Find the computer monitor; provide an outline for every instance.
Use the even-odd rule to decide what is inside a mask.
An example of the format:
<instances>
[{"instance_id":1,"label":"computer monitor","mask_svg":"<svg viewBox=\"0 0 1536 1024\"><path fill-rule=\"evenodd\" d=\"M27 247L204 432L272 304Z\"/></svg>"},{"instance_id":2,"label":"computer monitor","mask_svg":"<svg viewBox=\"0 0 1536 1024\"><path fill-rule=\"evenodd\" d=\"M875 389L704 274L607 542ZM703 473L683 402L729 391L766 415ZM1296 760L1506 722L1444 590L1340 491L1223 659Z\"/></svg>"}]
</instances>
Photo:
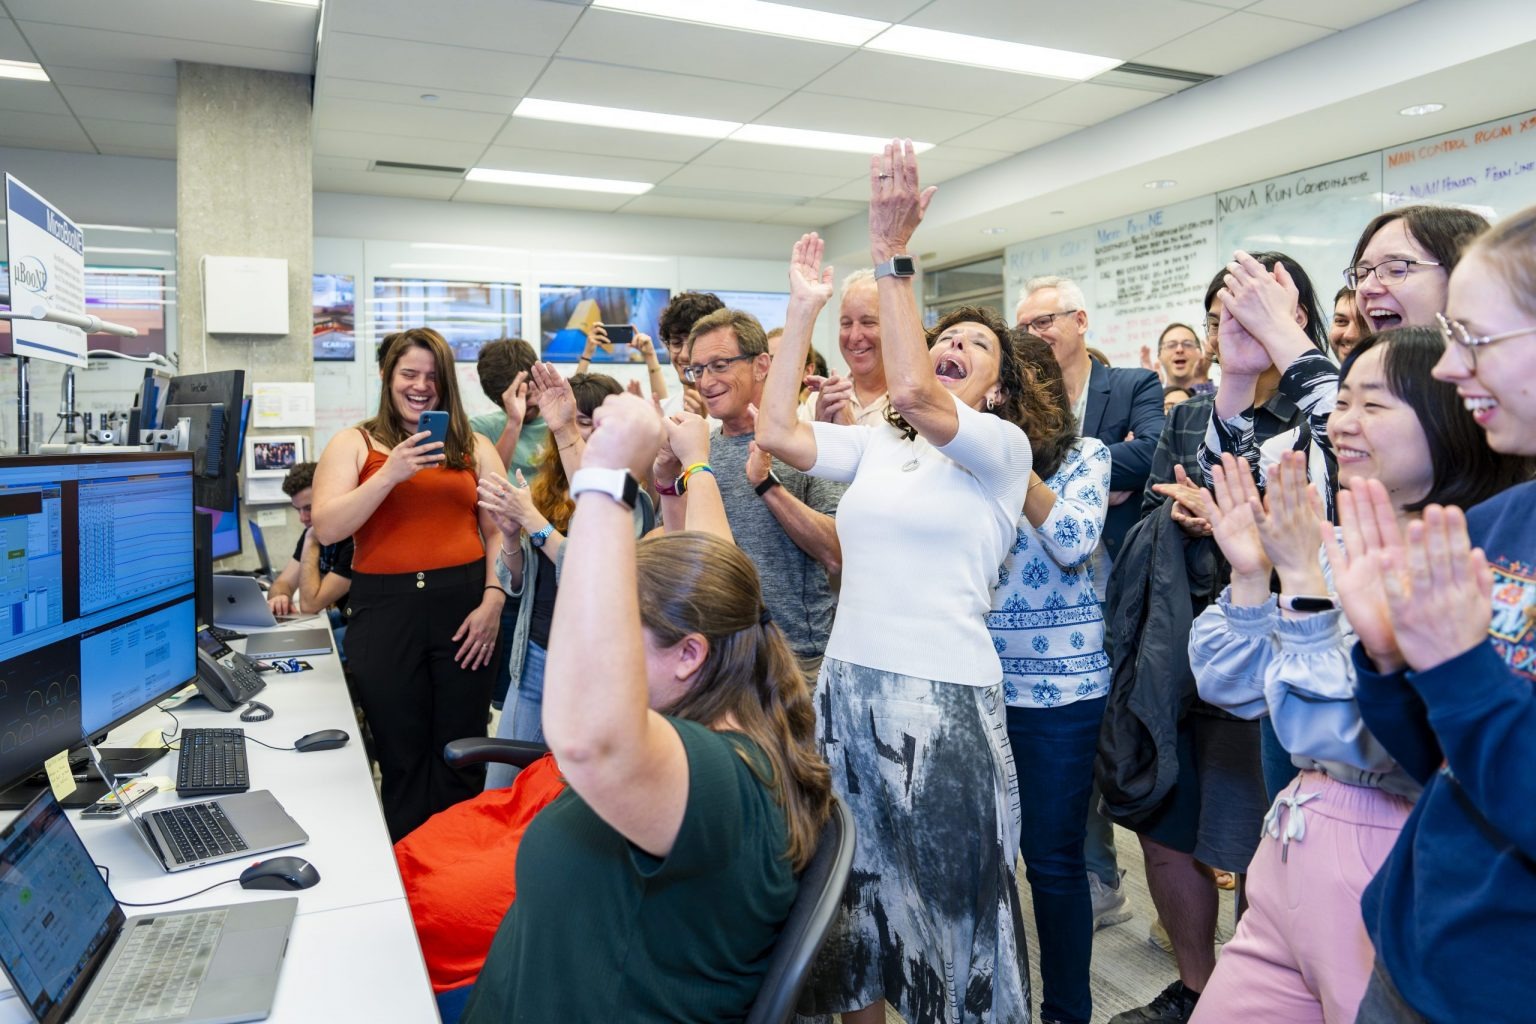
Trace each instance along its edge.
<instances>
[{"instance_id":1,"label":"computer monitor","mask_svg":"<svg viewBox=\"0 0 1536 1024\"><path fill-rule=\"evenodd\" d=\"M195 454L194 503L199 507L217 511L234 512L241 454L238 410L242 409L245 373L243 369L176 376L169 381L160 424L162 429L173 429L181 417L190 420L192 433L189 447Z\"/></svg>"},{"instance_id":2,"label":"computer monitor","mask_svg":"<svg viewBox=\"0 0 1536 1024\"><path fill-rule=\"evenodd\" d=\"M243 549L243 535L240 529L239 506L239 493L237 488L233 507L226 511L204 508L198 510L210 514L212 518L212 538L211 557L216 560L240 554ZM242 404L242 415L239 432L234 448L234 452L243 452L245 432L248 426L251 400L247 397Z\"/></svg>"},{"instance_id":3,"label":"computer monitor","mask_svg":"<svg viewBox=\"0 0 1536 1024\"><path fill-rule=\"evenodd\" d=\"M196 678L192 455L184 452L135 453L0 457L0 646L0 789L36 772L48 757L98 737Z\"/></svg>"}]
</instances>

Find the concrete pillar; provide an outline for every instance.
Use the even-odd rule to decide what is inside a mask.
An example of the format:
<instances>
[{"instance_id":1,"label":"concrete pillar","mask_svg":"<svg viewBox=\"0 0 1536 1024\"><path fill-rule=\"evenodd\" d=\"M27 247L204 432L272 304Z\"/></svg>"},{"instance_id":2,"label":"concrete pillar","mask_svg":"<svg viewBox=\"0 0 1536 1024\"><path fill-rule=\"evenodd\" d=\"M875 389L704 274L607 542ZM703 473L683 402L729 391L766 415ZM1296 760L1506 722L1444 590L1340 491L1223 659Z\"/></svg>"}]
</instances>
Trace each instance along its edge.
<instances>
[{"instance_id":1,"label":"concrete pillar","mask_svg":"<svg viewBox=\"0 0 1536 1024\"><path fill-rule=\"evenodd\" d=\"M312 381L312 275L313 269L311 91L310 76L182 62L178 63L177 150L178 346L181 372L244 368L248 381ZM201 262L206 255L280 258L288 260L290 332L286 337L225 335L208 338L204 331ZM288 513L286 528L268 530L270 554L277 569L284 565L301 531L296 517ZM240 564L255 565L248 545Z\"/></svg>"}]
</instances>

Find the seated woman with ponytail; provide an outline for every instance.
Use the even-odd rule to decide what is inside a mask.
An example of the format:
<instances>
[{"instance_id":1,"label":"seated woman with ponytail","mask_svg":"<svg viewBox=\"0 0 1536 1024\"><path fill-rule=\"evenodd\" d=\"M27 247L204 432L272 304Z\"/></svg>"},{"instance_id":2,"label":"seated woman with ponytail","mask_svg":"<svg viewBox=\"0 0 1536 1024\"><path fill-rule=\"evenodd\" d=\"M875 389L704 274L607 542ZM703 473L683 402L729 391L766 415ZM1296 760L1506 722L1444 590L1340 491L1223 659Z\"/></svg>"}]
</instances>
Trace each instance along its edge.
<instances>
[{"instance_id":1,"label":"seated woman with ponytail","mask_svg":"<svg viewBox=\"0 0 1536 1024\"><path fill-rule=\"evenodd\" d=\"M730 1021L744 1019L797 890L796 874L809 860L831 804L830 771L815 751L811 697L786 640L766 612L755 570L741 551L718 536L687 531L634 542L630 504L638 488L633 475L651 466L663 438L663 424L647 402L619 394L600 407L571 491L577 503L553 624L543 703L544 733L570 787L530 824L517 857L518 897L502 923L462 1019L471 1022L518 1020ZM690 502L714 492L707 481L690 493Z\"/></svg>"}]
</instances>

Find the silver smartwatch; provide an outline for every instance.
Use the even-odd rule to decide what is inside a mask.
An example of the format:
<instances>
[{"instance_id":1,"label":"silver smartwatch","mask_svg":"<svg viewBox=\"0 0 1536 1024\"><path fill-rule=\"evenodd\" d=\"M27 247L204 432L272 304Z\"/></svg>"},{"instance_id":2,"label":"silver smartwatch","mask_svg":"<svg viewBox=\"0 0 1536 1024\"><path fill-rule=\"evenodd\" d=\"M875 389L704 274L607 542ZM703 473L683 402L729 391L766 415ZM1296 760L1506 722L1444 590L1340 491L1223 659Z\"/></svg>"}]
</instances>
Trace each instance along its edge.
<instances>
[{"instance_id":1,"label":"silver smartwatch","mask_svg":"<svg viewBox=\"0 0 1536 1024\"><path fill-rule=\"evenodd\" d=\"M571 478L569 493L572 499L583 492L594 491L603 493L631 510L635 508L640 487L636 478L625 469L586 467L577 471Z\"/></svg>"},{"instance_id":2,"label":"silver smartwatch","mask_svg":"<svg viewBox=\"0 0 1536 1024\"><path fill-rule=\"evenodd\" d=\"M916 270L916 258L910 255L902 254L893 256L889 259L875 266L873 272L876 279L892 276L907 278L915 276Z\"/></svg>"}]
</instances>

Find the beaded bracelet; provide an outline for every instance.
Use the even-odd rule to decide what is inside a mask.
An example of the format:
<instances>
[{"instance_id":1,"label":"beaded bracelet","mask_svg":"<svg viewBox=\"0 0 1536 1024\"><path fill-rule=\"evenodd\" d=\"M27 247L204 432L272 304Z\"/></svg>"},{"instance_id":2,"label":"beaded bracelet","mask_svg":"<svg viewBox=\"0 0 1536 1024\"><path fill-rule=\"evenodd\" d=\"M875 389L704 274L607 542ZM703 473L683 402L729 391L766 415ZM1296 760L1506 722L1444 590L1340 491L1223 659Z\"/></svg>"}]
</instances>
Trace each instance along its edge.
<instances>
[{"instance_id":1,"label":"beaded bracelet","mask_svg":"<svg viewBox=\"0 0 1536 1024\"><path fill-rule=\"evenodd\" d=\"M708 463L697 463L687 467L677 479L676 486L680 494L686 491L690 478L697 473L704 472L714 476L713 470Z\"/></svg>"}]
</instances>

